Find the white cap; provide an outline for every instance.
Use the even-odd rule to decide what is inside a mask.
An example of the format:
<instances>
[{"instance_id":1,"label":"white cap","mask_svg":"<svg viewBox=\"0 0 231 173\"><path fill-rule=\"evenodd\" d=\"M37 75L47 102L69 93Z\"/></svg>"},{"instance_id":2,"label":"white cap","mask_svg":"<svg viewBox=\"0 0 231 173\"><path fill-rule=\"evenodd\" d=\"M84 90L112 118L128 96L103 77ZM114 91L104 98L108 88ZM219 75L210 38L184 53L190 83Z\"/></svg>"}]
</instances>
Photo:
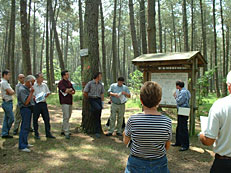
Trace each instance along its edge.
<instances>
[{"instance_id":1,"label":"white cap","mask_svg":"<svg viewBox=\"0 0 231 173\"><path fill-rule=\"evenodd\" d=\"M227 79L226 83L231 84L231 71L230 71L227 76Z\"/></svg>"}]
</instances>

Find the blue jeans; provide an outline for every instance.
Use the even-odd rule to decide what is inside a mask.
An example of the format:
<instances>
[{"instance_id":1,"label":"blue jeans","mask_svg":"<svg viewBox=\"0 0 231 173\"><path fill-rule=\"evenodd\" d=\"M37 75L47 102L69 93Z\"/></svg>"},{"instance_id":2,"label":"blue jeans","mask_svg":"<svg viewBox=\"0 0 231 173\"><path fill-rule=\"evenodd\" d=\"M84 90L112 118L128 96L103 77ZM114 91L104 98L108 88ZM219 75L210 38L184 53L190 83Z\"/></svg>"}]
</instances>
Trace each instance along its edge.
<instances>
[{"instance_id":1,"label":"blue jeans","mask_svg":"<svg viewBox=\"0 0 231 173\"><path fill-rule=\"evenodd\" d=\"M21 125L21 129L19 135L19 149L23 149L28 147L28 136L30 128L31 118L31 116L32 112L30 108L24 108L26 107L22 108L21 107L20 111L22 119Z\"/></svg>"},{"instance_id":2,"label":"blue jeans","mask_svg":"<svg viewBox=\"0 0 231 173\"><path fill-rule=\"evenodd\" d=\"M14 121L13 107L13 103L12 101L8 101L8 102L3 101L2 106L3 109L5 114L4 115L3 125L2 130L2 136L6 136L9 135L10 128L11 128Z\"/></svg>"},{"instance_id":3,"label":"blue jeans","mask_svg":"<svg viewBox=\"0 0 231 173\"><path fill-rule=\"evenodd\" d=\"M89 102L91 106L91 111L94 117L94 120L96 124L95 127L95 133L101 133L102 129L101 124L101 117L102 107L102 103L101 98L89 98Z\"/></svg>"},{"instance_id":4,"label":"blue jeans","mask_svg":"<svg viewBox=\"0 0 231 173\"><path fill-rule=\"evenodd\" d=\"M165 156L161 158L152 160L148 160L136 157L130 155L128 159L127 164L125 171L125 173L169 173L167 162L167 157Z\"/></svg>"}]
</instances>

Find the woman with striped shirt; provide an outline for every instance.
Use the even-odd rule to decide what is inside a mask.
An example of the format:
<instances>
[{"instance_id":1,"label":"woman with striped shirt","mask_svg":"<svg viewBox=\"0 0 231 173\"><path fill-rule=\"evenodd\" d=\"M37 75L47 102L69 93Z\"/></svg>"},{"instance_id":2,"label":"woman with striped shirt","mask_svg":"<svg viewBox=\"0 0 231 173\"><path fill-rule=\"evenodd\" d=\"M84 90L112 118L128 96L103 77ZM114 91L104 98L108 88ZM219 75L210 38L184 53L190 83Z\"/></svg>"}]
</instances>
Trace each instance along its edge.
<instances>
[{"instance_id":1,"label":"woman with striped shirt","mask_svg":"<svg viewBox=\"0 0 231 173\"><path fill-rule=\"evenodd\" d=\"M159 84L155 82L147 81L142 87L140 93L140 99L144 110L144 114L133 115L129 118L125 128L124 137L124 141L125 145L130 144L130 155L128 159L126 168L124 173L139 173L143 172L148 173L148 172L161 173L169 173L167 162L166 152L170 146L170 141L172 137L172 130L171 119L163 115L156 110L161 100L162 94L162 90Z\"/></svg>"}]
</instances>

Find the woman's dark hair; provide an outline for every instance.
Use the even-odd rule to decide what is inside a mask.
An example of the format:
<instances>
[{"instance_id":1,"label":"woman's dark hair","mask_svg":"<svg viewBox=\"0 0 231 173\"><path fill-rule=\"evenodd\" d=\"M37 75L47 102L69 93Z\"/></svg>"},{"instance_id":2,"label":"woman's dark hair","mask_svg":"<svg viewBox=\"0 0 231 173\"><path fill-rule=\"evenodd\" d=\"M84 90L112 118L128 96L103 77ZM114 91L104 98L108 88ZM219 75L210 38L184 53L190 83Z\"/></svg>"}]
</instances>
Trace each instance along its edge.
<instances>
[{"instance_id":1,"label":"woman's dark hair","mask_svg":"<svg viewBox=\"0 0 231 173\"><path fill-rule=\"evenodd\" d=\"M146 82L145 82L143 86L141 88L140 93L140 97L142 101L143 105L149 108L155 107L156 106L160 103L162 95L162 90L161 86L157 83L152 81L148 81Z\"/></svg>"},{"instance_id":2,"label":"woman's dark hair","mask_svg":"<svg viewBox=\"0 0 231 173\"><path fill-rule=\"evenodd\" d=\"M95 79L101 74L102 76L102 73L100 72L98 72L93 75L93 79Z\"/></svg>"},{"instance_id":3,"label":"woman's dark hair","mask_svg":"<svg viewBox=\"0 0 231 173\"><path fill-rule=\"evenodd\" d=\"M182 88L184 87L184 82L179 80L177 81L176 82L176 86L178 86Z\"/></svg>"},{"instance_id":4,"label":"woman's dark hair","mask_svg":"<svg viewBox=\"0 0 231 173\"><path fill-rule=\"evenodd\" d=\"M36 79L40 77L39 76L43 73L40 72L36 74L35 77Z\"/></svg>"},{"instance_id":5,"label":"woman's dark hair","mask_svg":"<svg viewBox=\"0 0 231 173\"><path fill-rule=\"evenodd\" d=\"M4 75L9 75L7 74L11 72L10 71L6 69L6 71L5 69L2 73L2 77L4 77Z\"/></svg>"},{"instance_id":6,"label":"woman's dark hair","mask_svg":"<svg viewBox=\"0 0 231 173\"><path fill-rule=\"evenodd\" d=\"M61 75L62 77L66 75L65 74L69 71L67 70L65 70L61 72Z\"/></svg>"},{"instance_id":7,"label":"woman's dark hair","mask_svg":"<svg viewBox=\"0 0 231 173\"><path fill-rule=\"evenodd\" d=\"M120 77L119 76L118 81L120 81L124 82L124 77Z\"/></svg>"}]
</instances>

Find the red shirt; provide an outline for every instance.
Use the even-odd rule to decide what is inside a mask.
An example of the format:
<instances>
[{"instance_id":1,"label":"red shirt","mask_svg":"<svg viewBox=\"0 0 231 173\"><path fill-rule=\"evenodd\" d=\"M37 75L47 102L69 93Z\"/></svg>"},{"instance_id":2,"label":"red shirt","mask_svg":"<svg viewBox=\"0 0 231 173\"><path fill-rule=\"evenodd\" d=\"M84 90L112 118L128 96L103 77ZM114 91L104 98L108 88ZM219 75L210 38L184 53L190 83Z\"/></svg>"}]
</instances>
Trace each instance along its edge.
<instances>
[{"instance_id":1,"label":"red shirt","mask_svg":"<svg viewBox=\"0 0 231 173\"><path fill-rule=\"evenodd\" d=\"M65 93L66 89L71 88L74 90L74 89L70 81L68 80L62 79L58 84L59 92L59 96L60 104L67 104L72 105L73 103L73 98L71 94L69 94ZM66 94L68 95L65 95Z\"/></svg>"}]
</instances>

